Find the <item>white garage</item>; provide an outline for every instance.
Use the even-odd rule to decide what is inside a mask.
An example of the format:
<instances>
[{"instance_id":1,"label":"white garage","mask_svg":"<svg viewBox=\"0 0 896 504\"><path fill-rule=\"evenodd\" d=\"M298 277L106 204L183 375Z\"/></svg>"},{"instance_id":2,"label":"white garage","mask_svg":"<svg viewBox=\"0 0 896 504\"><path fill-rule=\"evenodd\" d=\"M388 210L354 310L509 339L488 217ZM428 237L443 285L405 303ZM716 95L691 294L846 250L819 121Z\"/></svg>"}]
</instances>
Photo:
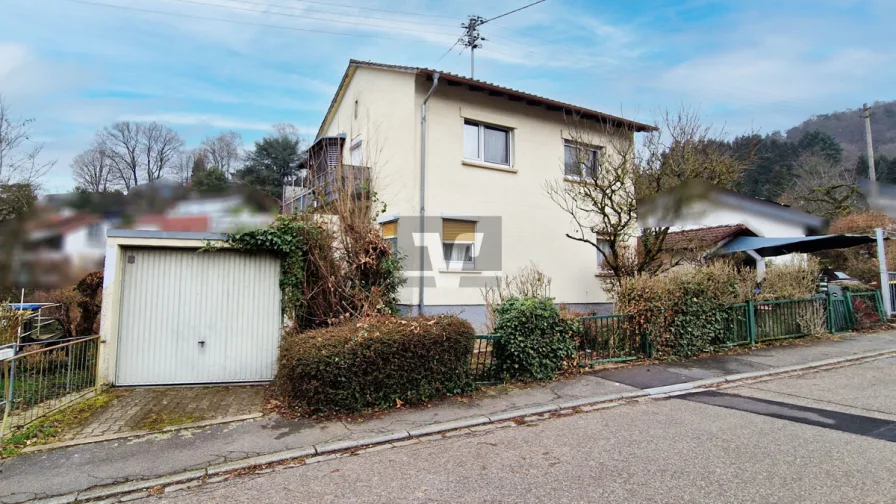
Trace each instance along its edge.
<instances>
[{"instance_id":1,"label":"white garage","mask_svg":"<svg viewBox=\"0 0 896 504\"><path fill-rule=\"evenodd\" d=\"M149 231L111 230L108 235L101 331L102 339L101 380L118 385L163 385L266 381L272 379L275 370L281 325L279 278L279 261L272 256L224 250L199 252L210 241L220 241L224 236L201 233L176 233Z\"/></svg>"}]
</instances>

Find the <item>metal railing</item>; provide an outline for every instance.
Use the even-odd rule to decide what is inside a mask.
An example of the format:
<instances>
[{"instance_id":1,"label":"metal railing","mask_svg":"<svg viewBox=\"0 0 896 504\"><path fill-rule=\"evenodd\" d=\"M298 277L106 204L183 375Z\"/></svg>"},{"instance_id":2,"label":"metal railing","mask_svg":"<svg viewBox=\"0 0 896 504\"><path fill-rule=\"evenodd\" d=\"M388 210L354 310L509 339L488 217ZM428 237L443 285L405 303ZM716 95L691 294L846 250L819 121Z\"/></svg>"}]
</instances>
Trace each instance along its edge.
<instances>
[{"instance_id":1,"label":"metal railing","mask_svg":"<svg viewBox=\"0 0 896 504\"><path fill-rule=\"evenodd\" d=\"M470 364L470 371L473 381L480 385L494 384L500 382L500 378L495 371L493 351L495 342L500 339L500 335L489 334L491 335L476 335L474 342L474 346Z\"/></svg>"},{"instance_id":2,"label":"metal railing","mask_svg":"<svg viewBox=\"0 0 896 504\"><path fill-rule=\"evenodd\" d=\"M720 310L722 332L713 337L712 346L717 348L747 345L768 341L801 337L826 331L835 334L855 330L860 312L877 321L887 320L879 292L846 293L843 298L827 294L809 298L763 301L749 301L732 305ZM637 326L630 315L614 314L610 315L581 317L582 331L575 339L578 364L583 366L635 360L652 357L651 327ZM492 384L501 380L494 371L495 360L493 355L494 343L500 340L500 335L477 335L471 360L471 373L476 384Z\"/></svg>"},{"instance_id":3,"label":"metal railing","mask_svg":"<svg viewBox=\"0 0 896 504\"><path fill-rule=\"evenodd\" d=\"M752 303L739 303L730 306L722 311L722 323L723 331L715 337L711 344L718 346L735 346L751 344L755 343L754 334L755 334L754 327L753 307Z\"/></svg>"},{"instance_id":4,"label":"metal railing","mask_svg":"<svg viewBox=\"0 0 896 504\"><path fill-rule=\"evenodd\" d=\"M582 331L576 342L578 363L583 366L614 362L622 362L636 360L648 352L644 336L640 334L635 329L630 316L619 314L614 315L594 316L583 317L578 320L582 323Z\"/></svg>"},{"instance_id":5,"label":"metal railing","mask_svg":"<svg viewBox=\"0 0 896 504\"><path fill-rule=\"evenodd\" d=\"M829 296L828 299L828 311L827 315L828 327L828 331L832 334L837 334L851 331L855 325L852 316L852 309L851 304L846 298Z\"/></svg>"},{"instance_id":6,"label":"metal railing","mask_svg":"<svg viewBox=\"0 0 896 504\"><path fill-rule=\"evenodd\" d=\"M882 297L879 291L861 292L852 292L846 291L846 298L852 313L852 319L854 328L864 328L878 324L887 321L887 316L883 304Z\"/></svg>"},{"instance_id":7,"label":"metal railing","mask_svg":"<svg viewBox=\"0 0 896 504\"><path fill-rule=\"evenodd\" d=\"M3 419L0 425L0 436L10 428L26 425L73 402L97 388L97 369L99 345L99 335L62 342L28 345L32 349L27 349L0 363L0 395L3 401Z\"/></svg>"},{"instance_id":8,"label":"metal railing","mask_svg":"<svg viewBox=\"0 0 896 504\"><path fill-rule=\"evenodd\" d=\"M754 307L755 333L754 342L758 342L799 337L809 335L812 331L812 325L817 323L822 331L825 326L825 307L823 298L805 298L803 299L794 299L767 301L752 303Z\"/></svg>"}]
</instances>

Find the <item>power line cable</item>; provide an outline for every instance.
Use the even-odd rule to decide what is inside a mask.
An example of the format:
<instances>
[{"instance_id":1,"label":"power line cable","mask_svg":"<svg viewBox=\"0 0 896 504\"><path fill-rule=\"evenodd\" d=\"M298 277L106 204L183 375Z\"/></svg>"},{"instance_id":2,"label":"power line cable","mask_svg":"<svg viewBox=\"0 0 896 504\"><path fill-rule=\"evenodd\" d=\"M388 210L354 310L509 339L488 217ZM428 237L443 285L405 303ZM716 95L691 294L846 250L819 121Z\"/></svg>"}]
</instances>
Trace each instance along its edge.
<instances>
[{"instance_id":1,"label":"power line cable","mask_svg":"<svg viewBox=\"0 0 896 504\"><path fill-rule=\"evenodd\" d=\"M453 20L457 17L451 16L419 13L403 11L365 7L355 5L339 4L335 3L311 0L294 0L298 2L316 4L328 6L365 10L407 15L423 17L451 19Z\"/></svg>"},{"instance_id":2,"label":"power line cable","mask_svg":"<svg viewBox=\"0 0 896 504\"><path fill-rule=\"evenodd\" d=\"M525 9L541 3L546 0L538 0L529 4L494 17L486 20L481 23L479 23L480 25L506 16L523 10Z\"/></svg>"},{"instance_id":3,"label":"power line cable","mask_svg":"<svg viewBox=\"0 0 896 504\"><path fill-rule=\"evenodd\" d=\"M419 42L437 44L441 44L442 42L425 40L427 39L413 38L390 37L358 33L339 32L270 24L239 21L221 18L180 13L175 13L125 6L108 4L83 0L64 0L74 3L112 8L146 13L170 16L174 17L215 21L234 24L311 33L315 33L377 39Z\"/></svg>"},{"instance_id":4,"label":"power line cable","mask_svg":"<svg viewBox=\"0 0 896 504\"><path fill-rule=\"evenodd\" d=\"M319 10L303 7L267 3L245 0L228 0L229 2L242 4L263 6L264 7L271 7L279 9L285 9L302 12L308 12L355 18L386 21L422 25L455 28L460 24L452 25L441 23L432 23L423 21L411 20L403 20L395 18L368 16L369 15L348 14L323 10ZM230 7L226 5L214 4L223 7Z\"/></svg>"},{"instance_id":5,"label":"power line cable","mask_svg":"<svg viewBox=\"0 0 896 504\"><path fill-rule=\"evenodd\" d=\"M203 2L196 0L169 0L182 3L199 5L218 8L229 10L235 10L287 17L335 23L377 28L389 30L394 30L452 36L455 34L440 32L436 32L426 29L420 29L406 28L366 23L339 20L278 12L272 12L265 10L253 9L246 7L239 7Z\"/></svg>"},{"instance_id":6,"label":"power line cable","mask_svg":"<svg viewBox=\"0 0 896 504\"><path fill-rule=\"evenodd\" d=\"M458 38L452 46L436 60L435 64L437 64L448 54L461 42L462 38Z\"/></svg>"}]
</instances>

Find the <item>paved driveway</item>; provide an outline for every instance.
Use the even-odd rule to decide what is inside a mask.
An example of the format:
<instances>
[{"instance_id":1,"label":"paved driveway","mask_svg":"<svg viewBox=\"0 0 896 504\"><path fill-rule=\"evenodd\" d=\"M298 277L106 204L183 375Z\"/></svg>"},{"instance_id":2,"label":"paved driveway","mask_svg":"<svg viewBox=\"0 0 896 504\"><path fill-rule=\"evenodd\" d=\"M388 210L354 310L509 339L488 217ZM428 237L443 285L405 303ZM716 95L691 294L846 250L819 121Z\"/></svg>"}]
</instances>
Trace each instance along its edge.
<instances>
[{"instance_id":1,"label":"paved driveway","mask_svg":"<svg viewBox=\"0 0 896 504\"><path fill-rule=\"evenodd\" d=\"M71 432L65 437L69 440L89 438L136 431L155 430L162 427L248 415L262 411L265 387L256 385L246 386L149 387L145 388L126 388L113 390L119 396L96 413L80 428Z\"/></svg>"}]
</instances>

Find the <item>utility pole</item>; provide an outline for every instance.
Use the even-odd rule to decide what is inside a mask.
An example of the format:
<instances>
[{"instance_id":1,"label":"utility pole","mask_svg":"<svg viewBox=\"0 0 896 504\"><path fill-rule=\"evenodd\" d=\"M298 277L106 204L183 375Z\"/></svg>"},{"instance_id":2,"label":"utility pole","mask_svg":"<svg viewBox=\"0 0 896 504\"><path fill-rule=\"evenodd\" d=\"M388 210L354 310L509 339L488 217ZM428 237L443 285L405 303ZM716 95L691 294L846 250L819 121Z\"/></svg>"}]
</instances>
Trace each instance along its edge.
<instances>
[{"instance_id":1,"label":"utility pole","mask_svg":"<svg viewBox=\"0 0 896 504\"><path fill-rule=\"evenodd\" d=\"M871 110L867 103L864 103L862 111L862 117L864 118L866 138L866 143L868 163L869 172L868 177L870 181L870 194L868 199L872 206L877 205L878 201L879 188L876 178L876 174L872 141L871 120Z\"/></svg>"},{"instance_id":2,"label":"utility pole","mask_svg":"<svg viewBox=\"0 0 896 504\"><path fill-rule=\"evenodd\" d=\"M866 142L868 162L869 172L869 178L872 182L876 182L876 175L872 142L871 119L871 110L867 103L865 103L862 110L863 112L862 117L864 118L865 126Z\"/></svg>"},{"instance_id":3,"label":"utility pole","mask_svg":"<svg viewBox=\"0 0 896 504\"><path fill-rule=\"evenodd\" d=\"M469 16L469 22L461 26L465 29L465 33L462 37L464 47L469 48L471 57L471 71L470 78L473 80L475 72L475 49L483 47L482 46L481 42L487 40L481 36L478 27L486 22L486 19L480 16Z\"/></svg>"},{"instance_id":4,"label":"utility pole","mask_svg":"<svg viewBox=\"0 0 896 504\"><path fill-rule=\"evenodd\" d=\"M479 27L482 25L492 21L523 10L546 1L544 0L538 0L521 7L487 19L480 16L473 15L469 16L467 23L460 26L466 30L460 40L466 48L471 49L471 73L470 78L474 79L475 63L474 56L475 50L482 47L481 42L488 40L480 36Z\"/></svg>"}]
</instances>

